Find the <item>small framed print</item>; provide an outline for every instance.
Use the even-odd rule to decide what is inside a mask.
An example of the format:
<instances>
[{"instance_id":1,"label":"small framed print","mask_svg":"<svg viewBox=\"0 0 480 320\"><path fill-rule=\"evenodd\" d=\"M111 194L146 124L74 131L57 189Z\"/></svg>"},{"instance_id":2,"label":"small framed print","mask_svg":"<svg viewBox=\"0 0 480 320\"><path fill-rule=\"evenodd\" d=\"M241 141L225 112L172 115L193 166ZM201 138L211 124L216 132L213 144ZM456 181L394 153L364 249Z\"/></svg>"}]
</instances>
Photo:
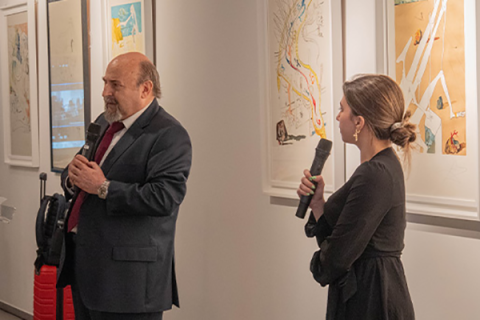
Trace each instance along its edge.
<instances>
[{"instance_id":1,"label":"small framed print","mask_svg":"<svg viewBox=\"0 0 480 320\"><path fill-rule=\"evenodd\" d=\"M38 106L37 97L36 54L35 5L33 1L29 1L0 9L0 46L2 87L1 92L2 107L3 107L5 162L11 165L30 167L39 167L38 128Z\"/></svg>"},{"instance_id":2,"label":"small framed print","mask_svg":"<svg viewBox=\"0 0 480 320\"><path fill-rule=\"evenodd\" d=\"M154 21L153 17L154 7L154 2L151 0L104 0L105 20L104 24L106 39L105 43L106 49L106 64L115 57L123 53L132 52L140 52L144 54L154 63L155 52L154 37Z\"/></svg>"}]
</instances>

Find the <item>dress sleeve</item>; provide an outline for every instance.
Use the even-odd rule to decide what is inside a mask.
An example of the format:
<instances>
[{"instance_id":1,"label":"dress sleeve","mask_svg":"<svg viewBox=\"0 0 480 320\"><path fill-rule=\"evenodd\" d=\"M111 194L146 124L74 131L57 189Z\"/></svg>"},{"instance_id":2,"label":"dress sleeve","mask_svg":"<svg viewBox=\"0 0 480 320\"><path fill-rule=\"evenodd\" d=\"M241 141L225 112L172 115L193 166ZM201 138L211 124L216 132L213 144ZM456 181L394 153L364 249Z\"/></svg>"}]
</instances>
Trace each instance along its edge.
<instances>
[{"instance_id":1,"label":"dress sleeve","mask_svg":"<svg viewBox=\"0 0 480 320\"><path fill-rule=\"evenodd\" d=\"M313 212L311 212L309 218L305 227L305 232L308 237L316 237L317 242L320 248L321 243L325 240L327 236L331 235L332 229L326 220L324 215L321 216L318 221L314 218Z\"/></svg>"},{"instance_id":2,"label":"dress sleeve","mask_svg":"<svg viewBox=\"0 0 480 320\"><path fill-rule=\"evenodd\" d=\"M353 182L348 194L345 205L330 235L320 243L320 250L314 254L311 264L311 270L315 279L323 286L331 283L345 274L364 251L380 223L391 207L391 199L393 179L383 164L379 163L366 162L359 167L353 177Z\"/></svg>"}]
</instances>

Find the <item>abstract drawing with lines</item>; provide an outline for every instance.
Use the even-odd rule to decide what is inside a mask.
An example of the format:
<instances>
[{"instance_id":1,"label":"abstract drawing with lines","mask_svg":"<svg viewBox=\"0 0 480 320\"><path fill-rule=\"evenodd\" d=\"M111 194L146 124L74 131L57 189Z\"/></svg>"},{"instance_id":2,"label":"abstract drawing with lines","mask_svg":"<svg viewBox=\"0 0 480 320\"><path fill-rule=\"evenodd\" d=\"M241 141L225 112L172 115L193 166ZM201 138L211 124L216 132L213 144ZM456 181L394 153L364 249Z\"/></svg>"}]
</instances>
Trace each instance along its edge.
<instances>
[{"instance_id":1,"label":"abstract drawing with lines","mask_svg":"<svg viewBox=\"0 0 480 320\"><path fill-rule=\"evenodd\" d=\"M320 0L270 0L268 25L269 33L269 75L270 107L269 143L270 147L271 178L275 181L297 182L299 174L309 165L316 145L321 138L332 139L332 130L333 120L331 54L332 47L330 1Z\"/></svg>"},{"instance_id":2,"label":"abstract drawing with lines","mask_svg":"<svg viewBox=\"0 0 480 320\"><path fill-rule=\"evenodd\" d=\"M7 38L8 54L9 88L10 114L10 124L11 154L17 156L32 156L31 118L30 115L30 81L28 39L28 33L27 12L20 12L22 13L13 14L8 17L8 34Z\"/></svg>"},{"instance_id":3,"label":"abstract drawing with lines","mask_svg":"<svg viewBox=\"0 0 480 320\"><path fill-rule=\"evenodd\" d=\"M395 4L395 49L396 79L404 93L407 107L412 113L411 121L418 125L418 135L417 140L420 152L432 154L467 155L466 108L465 67L465 35L464 0L394 0Z\"/></svg>"}]
</instances>

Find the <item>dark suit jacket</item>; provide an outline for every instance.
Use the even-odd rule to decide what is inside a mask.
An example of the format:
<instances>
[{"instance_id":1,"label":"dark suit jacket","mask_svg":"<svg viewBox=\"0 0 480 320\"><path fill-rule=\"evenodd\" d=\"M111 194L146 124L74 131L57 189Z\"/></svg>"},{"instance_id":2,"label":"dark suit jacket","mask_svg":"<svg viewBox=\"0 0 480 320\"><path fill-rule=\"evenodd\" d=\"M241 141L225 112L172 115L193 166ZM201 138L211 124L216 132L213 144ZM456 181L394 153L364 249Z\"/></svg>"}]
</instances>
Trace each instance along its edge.
<instances>
[{"instance_id":1,"label":"dark suit jacket","mask_svg":"<svg viewBox=\"0 0 480 320\"><path fill-rule=\"evenodd\" d=\"M72 282L74 276L85 305L91 310L122 313L156 312L171 309L172 304L179 305L174 266L174 242L175 228L178 211L186 192L186 183L191 164L191 143L186 130L154 100L144 113L137 119L111 151L101 167L106 177L111 182L106 200L102 200L96 195L88 195L81 206L75 246L75 258L74 260L71 240L67 235L60 267L57 286L62 287ZM95 121L102 126L102 136L109 125L102 115ZM62 182L68 176L68 167L62 174Z\"/></svg>"}]
</instances>

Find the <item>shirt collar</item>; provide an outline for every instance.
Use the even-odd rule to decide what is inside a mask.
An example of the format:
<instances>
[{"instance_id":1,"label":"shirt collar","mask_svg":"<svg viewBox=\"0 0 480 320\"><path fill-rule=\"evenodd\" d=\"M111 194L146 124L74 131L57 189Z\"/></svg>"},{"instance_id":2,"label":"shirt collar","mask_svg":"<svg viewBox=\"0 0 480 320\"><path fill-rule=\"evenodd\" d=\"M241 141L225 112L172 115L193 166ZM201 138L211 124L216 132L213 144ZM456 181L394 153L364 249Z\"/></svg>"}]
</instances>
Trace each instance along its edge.
<instances>
[{"instance_id":1,"label":"shirt collar","mask_svg":"<svg viewBox=\"0 0 480 320\"><path fill-rule=\"evenodd\" d=\"M146 106L129 117L121 121L124 125L126 130L128 130L133 124L145 111L151 104L153 102L153 98L152 101L146 105Z\"/></svg>"}]
</instances>

